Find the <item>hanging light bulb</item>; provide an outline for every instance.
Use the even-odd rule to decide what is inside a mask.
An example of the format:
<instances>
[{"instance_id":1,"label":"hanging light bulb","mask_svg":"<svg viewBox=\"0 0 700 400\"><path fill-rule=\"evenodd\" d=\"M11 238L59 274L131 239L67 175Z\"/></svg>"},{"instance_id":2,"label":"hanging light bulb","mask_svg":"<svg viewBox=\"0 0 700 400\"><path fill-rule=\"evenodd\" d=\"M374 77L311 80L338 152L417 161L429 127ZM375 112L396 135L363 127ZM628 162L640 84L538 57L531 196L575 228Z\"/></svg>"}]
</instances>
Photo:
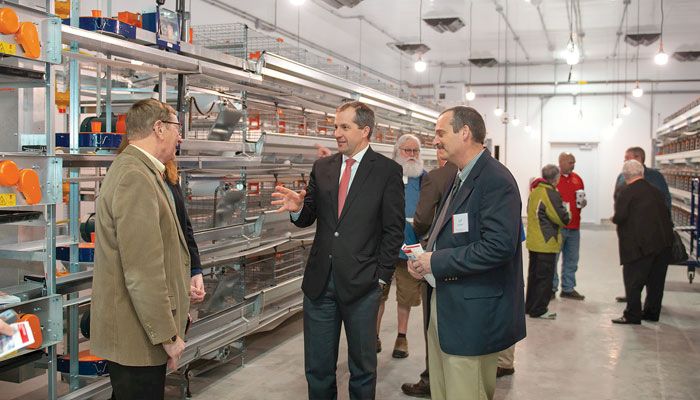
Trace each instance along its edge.
<instances>
[{"instance_id":1,"label":"hanging light bulb","mask_svg":"<svg viewBox=\"0 0 700 400\"><path fill-rule=\"evenodd\" d=\"M663 43L663 39L661 39L660 42L659 50L655 56L654 59L655 64L660 65L665 65L667 64L669 60L669 56L668 54L664 52Z\"/></svg>"},{"instance_id":2,"label":"hanging light bulb","mask_svg":"<svg viewBox=\"0 0 700 400\"><path fill-rule=\"evenodd\" d=\"M533 130L531 126L529 125L527 125L523 128L526 133L531 133Z\"/></svg>"},{"instance_id":3,"label":"hanging light bulb","mask_svg":"<svg viewBox=\"0 0 700 400\"><path fill-rule=\"evenodd\" d=\"M620 127L618 126L622 125L623 121L622 116L621 118L618 114L614 119L613 124L616 127Z\"/></svg>"},{"instance_id":4,"label":"hanging light bulb","mask_svg":"<svg viewBox=\"0 0 700 400\"><path fill-rule=\"evenodd\" d=\"M292 5L299 6L305 3L305 0L290 0L290 2Z\"/></svg>"},{"instance_id":5,"label":"hanging light bulb","mask_svg":"<svg viewBox=\"0 0 700 400\"><path fill-rule=\"evenodd\" d=\"M475 99L476 95L476 93L472 91L471 86L468 91L465 95L466 100L468 101L472 101Z\"/></svg>"},{"instance_id":6,"label":"hanging light bulb","mask_svg":"<svg viewBox=\"0 0 700 400\"><path fill-rule=\"evenodd\" d=\"M625 103L622 109L621 108L621 113L623 116L627 116L630 115L632 110L630 106L626 104Z\"/></svg>"},{"instance_id":7,"label":"hanging light bulb","mask_svg":"<svg viewBox=\"0 0 700 400\"><path fill-rule=\"evenodd\" d=\"M415 71L419 72L424 72L427 68L427 64L424 60L423 62L422 56L419 56L417 61L414 63L414 67Z\"/></svg>"},{"instance_id":8,"label":"hanging light bulb","mask_svg":"<svg viewBox=\"0 0 700 400\"><path fill-rule=\"evenodd\" d=\"M500 106L497 106L497 107L493 112L496 117L501 117L503 115L504 111Z\"/></svg>"},{"instance_id":9,"label":"hanging light bulb","mask_svg":"<svg viewBox=\"0 0 700 400\"><path fill-rule=\"evenodd\" d=\"M636 98L642 97L644 93L643 89L639 86L639 82L637 81L635 88L632 91L632 96Z\"/></svg>"},{"instance_id":10,"label":"hanging light bulb","mask_svg":"<svg viewBox=\"0 0 700 400\"><path fill-rule=\"evenodd\" d=\"M513 116L515 117L511 120L511 123L514 127L518 127L519 126L521 122L519 118L517 116Z\"/></svg>"},{"instance_id":11,"label":"hanging light bulb","mask_svg":"<svg viewBox=\"0 0 700 400\"><path fill-rule=\"evenodd\" d=\"M568 43L566 49L562 53L563 58L565 59L568 65L577 65L580 61L580 51L578 46L574 40L575 36L572 35Z\"/></svg>"}]
</instances>

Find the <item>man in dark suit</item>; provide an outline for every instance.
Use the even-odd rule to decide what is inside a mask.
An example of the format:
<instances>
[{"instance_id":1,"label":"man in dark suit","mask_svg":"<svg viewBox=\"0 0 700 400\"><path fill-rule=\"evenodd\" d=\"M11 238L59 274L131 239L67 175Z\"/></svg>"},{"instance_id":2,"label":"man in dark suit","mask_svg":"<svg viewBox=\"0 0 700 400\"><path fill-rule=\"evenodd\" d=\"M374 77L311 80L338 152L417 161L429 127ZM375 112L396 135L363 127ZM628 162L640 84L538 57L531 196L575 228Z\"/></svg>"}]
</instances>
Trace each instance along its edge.
<instances>
[{"instance_id":1,"label":"man in dark suit","mask_svg":"<svg viewBox=\"0 0 700 400\"><path fill-rule=\"evenodd\" d=\"M373 151L368 143L374 126L374 112L362 102L354 101L342 104L336 111L334 135L337 141L339 153L317 160L314 164L307 189L298 193L283 187L277 186L272 204L281 206L277 211L290 211L293 224L305 228L316 222L316 234L306 267L302 288L304 295L305 368L310 399L333 399L337 398L336 371L341 322L345 327L348 344L350 378L349 387L350 399L373 399L375 395L377 361L375 328L382 287L391 281L403 239L404 221L404 194L401 167L395 162Z\"/></svg>"},{"instance_id":2,"label":"man in dark suit","mask_svg":"<svg viewBox=\"0 0 700 400\"><path fill-rule=\"evenodd\" d=\"M419 196L419 200L413 220L413 230L420 239L428 233L431 224L435 216L435 212L442 198L444 193L450 189L450 185L456 175L457 169L453 164L438 159L438 161L443 164L440 168L432 169L423 179ZM429 302L427 282L423 281L423 286L421 292L421 298L423 309L423 323L425 343L425 370L420 374L420 378L417 383L404 383L401 387L403 393L410 396L417 397L430 397L430 391L428 362L428 355L427 334L429 319ZM425 246L427 238L420 242Z\"/></svg>"},{"instance_id":3,"label":"man in dark suit","mask_svg":"<svg viewBox=\"0 0 700 400\"><path fill-rule=\"evenodd\" d=\"M626 184L620 191L616 201L613 221L617 226L619 245L620 262L623 266L623 279L625 287L627 306L622 317L611 321L617 324L640 324L642 319L658 322L662 302L664 287L664 279L668 265L673 238L672 223L662 193L644 179L644 166L636 160L628 160L624 164L622 173ZM647 296L642 310L641 292L645 285L647 289Z\"/></svg>"},{"instance_id":4,"label":"man in dark suit","mask_svg":"<svg viewBox=\"0 0 700 400\"><path fill-rule=\"evenodd\" d=\"M495 387L498 353L525 337L525 323L521 239L521 202L516 182L506 167L493 158L483 146L486 130L482 116L473 108L459 106L443 111L436 123L434 144L438 150L438 157L447 159L459 168L450 190L442 201L436 219L432 225L426 250L409 268L416 276L433 277L437 286L431 290L431 310L428 336L430 383L432 399L492 399Z\"/></svg>"}]
</instances>

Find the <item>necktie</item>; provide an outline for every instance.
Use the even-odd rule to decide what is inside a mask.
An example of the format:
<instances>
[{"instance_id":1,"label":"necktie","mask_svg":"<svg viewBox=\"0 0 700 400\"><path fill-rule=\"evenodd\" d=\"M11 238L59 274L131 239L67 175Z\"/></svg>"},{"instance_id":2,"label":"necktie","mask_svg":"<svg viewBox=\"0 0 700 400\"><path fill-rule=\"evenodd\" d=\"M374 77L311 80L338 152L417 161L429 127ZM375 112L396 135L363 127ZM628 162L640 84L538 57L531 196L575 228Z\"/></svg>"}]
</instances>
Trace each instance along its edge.
<instances>
[{"instance_id":1,"label":"necktie","mask_svg":"<svg viewBox=\"0 0 700 400\"><path fill-rule=\"evenodd\" d=\"M338 196L338 217L340 217L342 211L344 206L348 191L350 182L351 173L351 169L356 160L349 158L345 161L345 169L342 175L340 182Z\"/></svg>"},{"instance_id":2,"label":"necktie","mask_svg":"<svg viewBox=\"0 0 700 400\"><path fill-rule=\"evenodd\" d=\"M461 181L458 175L457 176L451 189L450 193L447 198L443 206L437 219L433 225L433 229L429 237L425 251L429 252L433 251L433 248L439 232L444 223L446 216L447 211L449 208L452 200L456 195L460 187Z\"/></svg>"}]
</instances>

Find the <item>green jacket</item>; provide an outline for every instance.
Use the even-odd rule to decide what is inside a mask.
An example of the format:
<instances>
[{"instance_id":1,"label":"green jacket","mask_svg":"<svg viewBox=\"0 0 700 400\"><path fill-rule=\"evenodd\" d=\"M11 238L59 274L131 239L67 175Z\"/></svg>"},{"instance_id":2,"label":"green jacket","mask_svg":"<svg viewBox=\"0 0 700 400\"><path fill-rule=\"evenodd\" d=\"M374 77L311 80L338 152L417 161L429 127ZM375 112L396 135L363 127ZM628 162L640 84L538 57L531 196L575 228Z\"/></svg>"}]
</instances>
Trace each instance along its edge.
<instances>
[{"instance_id":1,"label":"green jacket","mask_svg":"<svg viewBox=\"0 0 700 400\"><path fill-rule=\"evenodd\" d=\"M561 237L560 228L568 224L570 221L571 216L569 212L564 206L560 195L556 188L545 182L540 182L530 193L528 201L528 220L526 240L526 245L529 250L542 253L557 253L560 251L562 239Z\"/></svg>"}]
</instances>

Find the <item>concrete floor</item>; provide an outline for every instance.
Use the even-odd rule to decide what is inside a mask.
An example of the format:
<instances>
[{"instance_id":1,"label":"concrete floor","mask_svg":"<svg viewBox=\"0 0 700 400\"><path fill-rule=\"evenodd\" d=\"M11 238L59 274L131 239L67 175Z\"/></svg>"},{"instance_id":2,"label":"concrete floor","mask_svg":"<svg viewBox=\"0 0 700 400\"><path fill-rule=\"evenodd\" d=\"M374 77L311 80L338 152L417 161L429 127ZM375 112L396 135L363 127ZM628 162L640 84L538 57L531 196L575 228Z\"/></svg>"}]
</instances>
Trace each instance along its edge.
<instances>
[{"instance_id":1,"label":"concrete floor","mask_svg":"<svg viewBox=\"0 0 700 400\"><path fill-rule=\"evenodd\" d=\"M624 294L617 252L617 239L614 230L587 229L582 232L582 245L577 290L587 296L584 302L556 298L549 309L558 313L557 321L527 319L528 336L516 348L515 375L498 379L495 399L561 399L574 400L700 399L700 281L689 285L684 267L669 267L661 321L637 326L612 326L610 319L621 316L624 305L615 303L614 296ZM193 379L192 388L194 399L248 399L283 400L302 399L306 397L306 385L304 377L302 323L298 315L288 321L273 332L258 335L248 340L248 355L243 367L234 370L224 366ZM396 333L396 310L395 295L392 289L380 334L385 349L379 356L377 399L409 399L399 391L403 382L415 382L423 368L424 347L421 330L421 310L416 307L411 316L408 337L410 354L408 358L399 360L391 358L391 351ZM338 371L339 399L347 399L347 349L342 338Z\"/></svg>"},{"instance_id":2,"label":"concrete floor","mask_svg":"<svg viewBox=\"0 0 700 400\"><path fill-rule=\"evenodd\" d=\"M527 319L528 336L516 348L515 375L498 379L495 398L501 400L560 400L636 400L641 399L700 400L700 281L689 285L685 268L676 266L669 267L661 321L634 326L611 325L610 319L621 316L624 304L615 303L614 296L623 294L622 275L618 262L616 233L608 229L584 229L582 233L582 245L577 290L586 295L586 300L581 302L557 298L549 308L558 313L558 319L553 321ZM299 313L273 331L247 339L247 352L244 366L224 365L192 379L193 398L197 400L217 399L250 400L298 400L306 398L306 383L304 377L302 319ZM381 334L384 350L379 356L377 400L410 399L399 391L403 382L416 382L423 367L424 344L422 336L420 308L413 308L408 335L410 356L400 360L391 358L391 351L396 334L396 310L395 295L393 288L384 317ZM46 380L44 376L18 385L0 382L0 399L46 399ZM347 348L342 337L338 371L339 399L348 399L347 386L349 375L347 365ZM177 387L167 387L168 400L179 398Z\"/></svg>"}]
</instances>

